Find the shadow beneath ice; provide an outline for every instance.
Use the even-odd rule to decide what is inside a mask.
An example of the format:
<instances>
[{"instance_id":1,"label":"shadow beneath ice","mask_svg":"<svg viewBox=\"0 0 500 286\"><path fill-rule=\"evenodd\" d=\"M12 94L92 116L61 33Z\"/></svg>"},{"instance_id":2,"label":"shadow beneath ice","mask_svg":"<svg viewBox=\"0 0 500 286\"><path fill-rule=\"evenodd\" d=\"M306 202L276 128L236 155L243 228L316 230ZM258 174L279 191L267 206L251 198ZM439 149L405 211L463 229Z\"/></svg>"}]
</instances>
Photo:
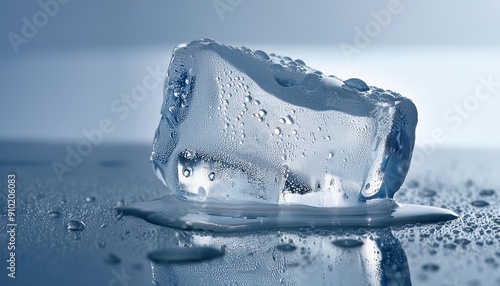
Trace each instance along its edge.
<instances>
[{"instance_id":1,"label":"shadow beneath ice","mask_svg":"<svg viewBox=\"0 0 500 286\"><path fill-rule=\"evenodd\" d=\"M399 242L392 234L390 228L354 229L328 229L304 228L304 229L258 232L234 233L220 233L174 230L172 244L152 252L147 256L152 260L153 280L159 285L253 285L257 283L263 285L411 285L410 274L406 255Z\"/></svg>"}]
</instances>

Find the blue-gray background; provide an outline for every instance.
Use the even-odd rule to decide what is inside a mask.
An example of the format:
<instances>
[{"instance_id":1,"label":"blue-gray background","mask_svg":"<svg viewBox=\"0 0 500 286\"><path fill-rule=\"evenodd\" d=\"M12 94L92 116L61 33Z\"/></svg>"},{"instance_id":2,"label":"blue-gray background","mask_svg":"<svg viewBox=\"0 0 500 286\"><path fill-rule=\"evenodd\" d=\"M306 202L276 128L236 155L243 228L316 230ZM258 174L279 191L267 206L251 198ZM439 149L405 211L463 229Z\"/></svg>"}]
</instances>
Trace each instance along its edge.
<instances>
[{"instance_id":1,"label":"blue-gray background","mask_svg":"<svg viewBox=\"0 0 500 286\"><path fill-rule=\"evenodd\" d=\"M341 48L347 45L354 46L358 28L364 32L376 19L375 15L393 5L395 1L260 1L238 0L192 1L71 1L51 7L50 16L39 3L56 3L50 0L32 1L1 1L0 5L0 49L1 67L0 138L4 140L77 141L85 138L81 131L97 128L102 119L109 118L116 128L104 137L104 142L151 142L158 121L162 95L160 83L147 90L147 95L128 107L128 113L122 110L127 106L122 97L141 87L149 69L165 73L173 46L198 38L209 37L221 42L237 46L241 45L302 59L310 66L345 79L358 76L369 84L398 91L416 102L420 115L416 143L446 147L500 147L497 113L500 106L500 86L494 86L487 99L478 99L476 92L483 78L500 82L500 16L500 1L399 1L398 12L369 36L366 44L348 58ZM22 44L12 45L13 34L23 38L24 17L31 23L38 21L37 31L30 34ZM441 133L439 141L431 137L436 130ZM456 108L465 109L461 114Z\"/></svg>"}]
</instances>

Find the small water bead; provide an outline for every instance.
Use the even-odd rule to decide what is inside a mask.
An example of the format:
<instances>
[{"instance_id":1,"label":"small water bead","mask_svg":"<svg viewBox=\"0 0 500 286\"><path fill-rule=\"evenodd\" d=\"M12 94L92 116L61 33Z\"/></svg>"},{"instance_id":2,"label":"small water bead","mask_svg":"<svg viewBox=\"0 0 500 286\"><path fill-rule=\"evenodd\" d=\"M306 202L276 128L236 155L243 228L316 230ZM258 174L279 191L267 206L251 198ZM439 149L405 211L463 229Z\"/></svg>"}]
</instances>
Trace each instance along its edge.
<instances>
[{"instance_id":1,"label":"small water bead","mask_svg":"<svg viewBox=\"0 0 500 286\"><path fill-rule=\"evenodd\" d=\"M471 202L471 205L475 207L484 207L489 206L489 203L481 200L478 200Z\"/></svg>"},{"instance_id":2,"label":"small water bead","mask_svg":"<svg viewBox=\"0 0 500 286\"><path fill-rule=\"evenodd\" d=\"M305 62L304 61L300 59L296 59L295 62L300 65L305 65Z\"/></svg>"},{"instance_id":3,"label":"small water bead","mask_svg":"<svg viewBox=\"0 0 500 286\"><path fill-rule=\"evenodd\" d=\"M208 176L210 181L214 181L215 177L215 172L210 172Z\"/></svg>"},{"instance_id":4,"label":"small water bead","mask_svg":"<svg viewBox=\"0 0 500 286\"><path fill-rule=\"evenodd\" d=\"M456 247L456 244L450 243L446 243L448 244L444 244L443 247L447 249L453 250L456 249L457 245Z\"/></svg>"},{"instance_id":5,"label":"small water bead","mask_svg":"<svg viewBox=\"0 0 500 286\"><path fill-rule=\"evenodd\" d=\"M495 194L495 191L492 189L484 189L480 191L479 195L482 196L491 196Z\"/></svg>"},{"instance_id":6,"label":"small water bead","mask_svg":"<svg viewBox=\"0 0 500 286\"><path fill-rule=\"evenodd\" d=\"M95 202L96 200L97 199L93 196L89 196L85 198L86 202Z\"/></svg>"},{"instance_id":7,"label":"small water bead","mask_svg":"<svg viewBox=\"0 0 500 286\"><path fill-rule=\"evenodd\" d=\"M246 102L251 102L253 98L249 95L244 98Z\"/></svg>"},{"instance_id":8,"label":"small water bead","mask_svg":"<svg viewBox=\"0 0 500 286\"><path fill-rule=\"evenodd\" d=\"M278 122L279 120L279 123L284 124L286 123L286 120L283 118L279 118Z\"/></svg>"},{"instance_id":9,"label":"small water bead","mask_svg":"<svg viewBox=\"0 0 500 286\"><path fill-rule=\"evenodd\" d=\"M259 59L264 60L269 60L270 58L264 51L260 50L256 50L254 53Z\"/></svg>"},{"instance_id":10,"label":"small water bead","mask_svg":"<svg viewBox=\"0 0 500 286\"><path fill-rule=\"evenodd\" d=\"M338 247L345 248L352 248L359 247L363 245L363 243L362 241L357 239L352 239L346 238L344 239L339 239L332 241L332 244Z\"/></svg>"},{"instance_id":11,"label":"small water bead","mask_svg":"<svg viewBox=\"0 0 500 286\"><path fill-rule=\"evenodd\" d=\"M282 65L278 64L272 64L270 67L271 70L276 73L280 73L284 71L284 67Z\"/></svg>"},{"instance_id":12,"label":"small water bead","mask_svg":"<svg viewBox=\"0 0 500 286\"><path fill-rule=\"evenodd\" d=\"M195 152L191 150L187 149L184 152L184 156L185 158L190 160L194 158L195 156Z\"/></svg>"},{"instance_id":13,"label":"small water bead","mask_svg":"<svg viewBox=\"0 0 500 286\"><path fill-rule=\"evenodd\" d=\"M151 252L146 256L151 260L156 263L182 263L191 262L204 261L212 259L223 256L225 252L216 248L210 247L177 247L173 248L167 248Z\"/></svg>"},{"instance_id":14,"label":"small water bead","mask_svg":"<svg viewBox=\"0 0 500 286\"><path fill-rule=\"evenodd\" d=\"M190 177L190 176L192 172L193 171L189 168L187 168L183 170L183 175L186 177Z\"/></svg>"},{"instance_id":15,"label":"small water bead","mask_svg":"<svg viewBox=\"0 0 500 286\"><path fill-rule=\"evenodd\" d=\"M66 223L66 229L70 231L80 231L86 228L85 224L81 221L71 220Z\"/></svg>"},{"instance_id":16,"label":"small water bead","mask_svg":"<svg viewBox=\"0 0 500 286\"><path fill-rule=\"evenodd\" d=\"M321 87L323 83L319 80L317 76L315 77L306 75L306 76L302 84L303 89L307 92L311 93L316 91Z\"/></svg>"},{"instance_id":17,"label":"small water bead","mask_svg":"<svg viewBox=\"0 0 500 286\"><path fill-rule=\"evenodd\" d=\"M296 250L297 248L296 246L290 243L286 243L284 244L280 244L276 246L276 249L283 252L291 252Z\"/></svg>"},{"instance_id":18,"label":"small water bead","mask_svg":"<svg viewBox=\"0 0 500 286\"><path fill-rule=\"evenodd\" d=\"M344 82L347 86L353 89L361 92L368 91L369 89L368 85L362 80L356 78L352 78L345 81Z\"/></svg>"},{"instance_id":19,"label":"small water bead","mask_svg":"<svg viewBox=\"0 0 500 286\"><path fill-rule=\"evenodd\" d=\"M419 194L421 195L419 196L426 197L434 197L436 195L436 191L428 188L424 188Z\"/></svg>"},{"instance_id":20,"label":"small water bead","mask_svg":"<svg viewBox=\"0 0 500 286\"><path fill-rule=\"evenodd\" d=\"M460 239L456 239L455 238L454 243L462 246L465 246L471 243L471 241L465 238L458 238Z\"/></svg>"},{"instance_id":21,"label":"small water bead","mask_svg":"<svg viewBox=\"0 0 500 286\"><path fill-rule=\"evenodd\" d=\"M278 127L277 126L274 130L274 134L279 135L281 135L281 129Z\"/></svg>"},{"instance_id":22,"label":"small water bead","mask_svg":"<svg viewBox=\"0 0 500 286\"><path fill-rule=\"evenodd\" d=\"M407 187L410 188L418 188L419 186L419 182L415 180L410 180L409 182L408 180Z\"/></svg>"},{"instance_id":23,"label":"small water bead","mask_svg":"<svg viewBox=\"0 0 500 286\"><path fill-rule=\"evenodd\" d=\"M111 265L117 265L121 263L121 259L116 255L112 253L108 255L104 260L105 263Z\"/></svg>"},{"instance_id":24,"label":"small water bead","mask_svg":"<svg viewBox=\"0 0 500 286\"><path fill-rule=\"evenodd\" d=\"M260 111L259 109L258 116L262 117L266 115L267 115L267 111L263 109L261 109Z\"/></svg>"},{"instance_id":25,"label":"small water bead","mask_svg":"<svg viewBox=\"0 0 500 286\"><path fill-rule=\"evenodd\" d=\"M205 188L201 187L199 187L198 190L198 198L201 200L205 200L207 198L207 194L208 194Z\"/></svg>"},{"instance_id":26,"label":"small water bead","mask_svg":"<svg viewBox=\"0 0 500 286\"><path fill-rule=\"evenodd\" d=\"M48 215L52 218L59 218L60 216L60 212L55 210L52 210L48 212Z\"/></svg>"},{"instance_id":27,"label":"small water bead","mask_svg":"<svg viewBox=\"0 0 500 286\"><path fill-rule=\"evenodd\" d=\"M435 264L431 263L426 263L428 264L424 264L422 267L423 270L429 272L437 272L439 270L439 266Z\"/></svg>"}]
</instances>

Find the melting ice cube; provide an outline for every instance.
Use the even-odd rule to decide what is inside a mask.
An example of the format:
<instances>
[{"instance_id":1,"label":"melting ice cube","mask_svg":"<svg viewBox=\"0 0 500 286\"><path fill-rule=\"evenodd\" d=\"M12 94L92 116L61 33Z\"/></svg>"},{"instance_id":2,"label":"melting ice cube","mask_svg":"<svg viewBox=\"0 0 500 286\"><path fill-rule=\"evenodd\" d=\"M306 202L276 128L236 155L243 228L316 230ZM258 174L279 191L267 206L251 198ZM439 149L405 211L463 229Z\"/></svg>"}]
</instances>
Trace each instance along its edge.
<instances>
[{"instance_id":1,"label":"melting ice cube","mask_svg":"<svg viewBox=\"0 0 500 286\"><path fill-rule=\"evenodd\" d=\"M297 204L321 207L346 207L360 205L374 199L391 198L404 181L410 162L414 143L417 112L413 102L397 93L368 85L360 79L342 80L334 76L328 76L305 65L303 61L245 48L237 48L217 43L208 38L175 47L166 78L162 117L155 136L153 152L151 158L156 173L172 193L182 198L195 201L246 202L288 205Z\"/></svg>"}]
</instances>

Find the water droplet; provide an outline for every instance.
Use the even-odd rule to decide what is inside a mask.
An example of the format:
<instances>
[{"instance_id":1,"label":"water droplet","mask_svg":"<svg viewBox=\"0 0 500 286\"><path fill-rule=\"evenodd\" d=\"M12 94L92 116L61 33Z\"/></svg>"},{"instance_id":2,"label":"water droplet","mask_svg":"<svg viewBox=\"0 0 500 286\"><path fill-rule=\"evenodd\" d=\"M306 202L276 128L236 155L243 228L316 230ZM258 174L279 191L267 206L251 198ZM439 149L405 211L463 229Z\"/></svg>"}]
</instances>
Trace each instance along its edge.
<instances>
[{"instance_id":1,"label":"water droplet","mask_svg":"<svg viewBox=\"0 0 500 286\"><path fill-rule=\"evenodd\" d=\"M249 96L247 96L244 98L246 102L251 102L252 101L252 97L248 95Z\"/></svg>"},{"instance_id":2,"label":"water droplet","mask_svg":"<svg viewBox=\"0 0 500 286\"><path fill-rule=\"evenodd\" d=\"M334 156L333 152L329 152L328 154L328 158L332 158Z\"/></svg>"},{"instance_id":3,"label":"water droplet","mask_svg":"<svg viewBox=\"0 0 500 286\"><path fill-rule=\"evenodd\" d=\"M287 123L286 122L284 118L279 118L278 122L279 120L279 123L283 124Z\"/></svg>"},{"instance_id":4,"label":"water droplet","mask_svg":"<svg viewBox=\"0 0 500 286\"><path fill-rule=\"evenodd\" d=\"M190 177L192 172L193 171L189 168L187 168L183 170L183 175L186 177Z\"/></svg>"},{"instance_id":5,"label":"water droplet","mask_svg":"<svg viewBox=\"0 0 500 286\"><path fill-rule=\"evenodd\" d=\"M121 199L117 201L116 205L117 207L121 207L125 205L125 201L122 199Z\"/></svg>"},{"instance_id":6,"label":"water droplet","mask_svg":"<svg viewBox=\"0 0 500 286\"><path fill-rule=\"evenodd\" d=\"M210 172L208 176L210 180L210 181L214 181L215 177L215 172Z\"/></svg>"},{"instance_id":7,"label":"water droplet","mask_svg":"<svg viewBox=\"0 0 500 286\"><path fill-rule=\"evenodd\" d=\"M277 126L274 130L274 134L279 135L281 134L281 129L278 127Z\"/></svg>"},{"instance_id":8,"label":"water droplet","mask_svg":"<svg viewBox=\"0 0 500 286\"><path fill-rule=\"evenodd\" d=\"M96 198L93 196L89 196L87 197L86 197L85 201L88 202L95 202Z\"/></svg>"},{"instance_id":9,"label":"water droplet","mask_svg":"<svg viewBox=\"0 0 500 286\"><path fill-rule=\"evenodd\" d=\"M460 239L456 239L455 238L454 243L462 246L465 246L471 243L471 241L465 238L458 238Z\"/></svg>"},{"instance_id":10,"label":"water droplet","mask_svg":"<svg viewBox=\"0 0 500 286\"><path fill-rule=\"evenodd\" d=\"M66 225L66 229L70 231L80 231L86 228L85 224L81 221L71 220L72 221L68 221Z\"/></svg>"},{"instance_id":11,"label":"water droplet","mask_svg":"<svg viewBox=\"0 0 500 286\"><path fill-rule=\"evenodd\" d=\"M423 270L429 272L437 272L439 270L439 266L435 264L431 263L426 263L428 264L424 264L422 267Z\"/></svg>"},{"instance_id":12,"label":"water droplet","mask_svg":"<svg viewBox=\"0 0 500 286\"><path fill-rule=\"evenodd\" d=\"M280 244L276 246L276 249L283 252L291 252L297 249L298 248L294 245L290 243L286 243L284 244Z\"/></svg>"},{"instance_id":13,"label":"water droplet","mask_svg":"<svg viewBox=\"0 0 500 286\"><path fill-rule=\"evenodd\" d=\"M481 190L479 194L481 195L479 196L491 196L495 194L495 191L492 189L484 189L482 190Z\"/></svg>"},{"instance_id":14,"label":"water droplet","mask_svg":"<svg viewBox=\"0 0 500 286\"><path fill-rule=\"evenodd\" d=\"M280 73L284 71L284 69L282 65L278 64L272 64L270 67L271 70L276 73Z\"/></svg>"},{"instance_id":15,"label":"water droplet","mask_svg":"<svg viewBox=\"0 0 500 286\"><path fill-rule=\"evenodd\" d=\"M345 248L351 248L358 247L363 245L363 242L359 240L355 239L352 239L346 238L344 239L340 239L332 241L332 244L338 247Z\"/></svg>"},{"instance_id":16,"label":"water droplet","mask_svg":"<svg viewBox=\"0 0 500 286\"><path fill-rule=\"evenodd\" d=\"M270 59L268 55L264 51L260 50L256 50L254 53L259 59L264 60L268 60Z\"/></svg>"},{"instance_id":17,"label":"water droplet","mask_svg":"<svg viewBox=\"0 0 500 286\"><path fill-rule=\"evenodd\" d=\"M184 156L185 158L190 160L194 158L195 156L195 152L191 150L188 149L184 151Z\"/></svg>"},{"instance_id":18,"label":"water droplet","mask_svg":"<svg viewBox=\"0 0 500 286\"><path fill-rule=\"evenodd\" d=\"M295 62L300 65L305 65L305 62L304 61L300 59L296 59Z\"/></svg>"},{"instance_id":19,"label":"water droplet","mask_svg":"<svg viewBox=\"0 0 500 286\"><path fill-rule=\"evenodd\" d=\"M426 188L424 188L419 194L421 195L419 196L426 197L434 197L436 195L436 191L432 189Z\"/></svg>"},{"instance_id":20,"label":"water droplet","mask_svg":"<svg viewBox=\"0 0 500 286\"><path fill-rule=\"evenodd\" d=\"M259 109L258 116L262 117L266 115L267 113L267 111L263 109L261 109L260 111Z\"/></svg>"},{"instance_id":21,"label":"water droplet","mask_svg":"<svg viewBox=\"0 0 500 286\"><path fill-rule=\"evenodd\" d=\"M365 186L365 190L368 190L370 187L370 183L367 183Z\"/></svg>"},{"instance_id":22,"label":"water droplet","mask_svg":"<svg viewBox=\"0 0 500 286\"><path fill-rule=\"evenodd\" d=\"M444 244L443 246L444 248L453 250L456 249L456 245L452 243L447 243L449 244Z\"/></svg>"},{"instance_id":23,"label":"water droplet","mask_svg":"<svg viewBox=\"0 0 500 286\"><path fill-rule=\"evenodd\" d=\"M293 135L297 135L298 134L297 130L293 130L292 133Z\"/></svg>"},{"instance_id":24,"label":"water droplet","mask_svg":"<svg viewBox=\"0 0 500 286\"><path fill-rule=\"evenodd\" d=\"M481 200L478 200L471 202L471 205L477 207L484 207L489 206L489 203Z\"/></svg>"},{"instance_id":25,"label":"water droplet","mask_svg":"<svg viewBox=\"0 0 500 286\"><path fill-rule=\"evenodd\" d=\"M151 252L147 256L151 261L158 263L179 263L204 261L212 259L223 256L224 252L218 249L211 247L173 247L171 248L167 248Z\"/></svg>"},{"instance_id":26,"label":"water droplet","mask_svg":"<svg viewBox=\"0 0 500 286\"><path fill-rule=\"evenodd\" d=\"M207 197L207 192L205 188L201 187L199 187L198 190L198 199L203 200L205 200Z\"/></svg>"},{"instance_id":27,"label":"water droplet","mask_svg":"<svg viewBox=\"0 0 500 286\"><path fill-rule=\"evenodd\" d=\"M302 84L303 89L307 92L314 92L318 90L321 87L322 83L319 79L317 75L313 74L308 74L304 79L303 83Z\"/></svg>"},{"instance_id":28,"label":"water droplet","mask_svg":"<svg viewBox=\"0 0 500 286\"><path fill-rule=\"evenodd\" d=\"M48 215L52 218L59 218L60 216L60 212L55 210L52 210L48 212Z\"/></svg>"},{"instance_id":29,"label":"water droplet","mask_svg":"<svg viewBox=\"0 0 500 286\"><path fill-rule=\"evenodd\" d=\"M347 86L353 89L361 92L368 91L369 89L368 85L363 81L359 79L355 78L352 78L345 81L344 82Z\"/></svg>"},{"instance_id":30,"label":"water droplet","mask_svg":"<svg viewBox=\"0 0 500 286\"><path fill-rule=\"evenodd\" d=\"M111 265L116 265L120 264L121 260L117 255L110 253L104 260L104 262Z\"/></svg>"},{"instance_id":31,"label":"water droplet","mask_svg":"<svg viewBox=\"0 0 500 286\"><path fill-rule=\"evenodd\" d=\"M410 188L418 188L419 186L419 182L415 180L411 180L407 183L407 187Z\"/></svg>"}]
</instances>

